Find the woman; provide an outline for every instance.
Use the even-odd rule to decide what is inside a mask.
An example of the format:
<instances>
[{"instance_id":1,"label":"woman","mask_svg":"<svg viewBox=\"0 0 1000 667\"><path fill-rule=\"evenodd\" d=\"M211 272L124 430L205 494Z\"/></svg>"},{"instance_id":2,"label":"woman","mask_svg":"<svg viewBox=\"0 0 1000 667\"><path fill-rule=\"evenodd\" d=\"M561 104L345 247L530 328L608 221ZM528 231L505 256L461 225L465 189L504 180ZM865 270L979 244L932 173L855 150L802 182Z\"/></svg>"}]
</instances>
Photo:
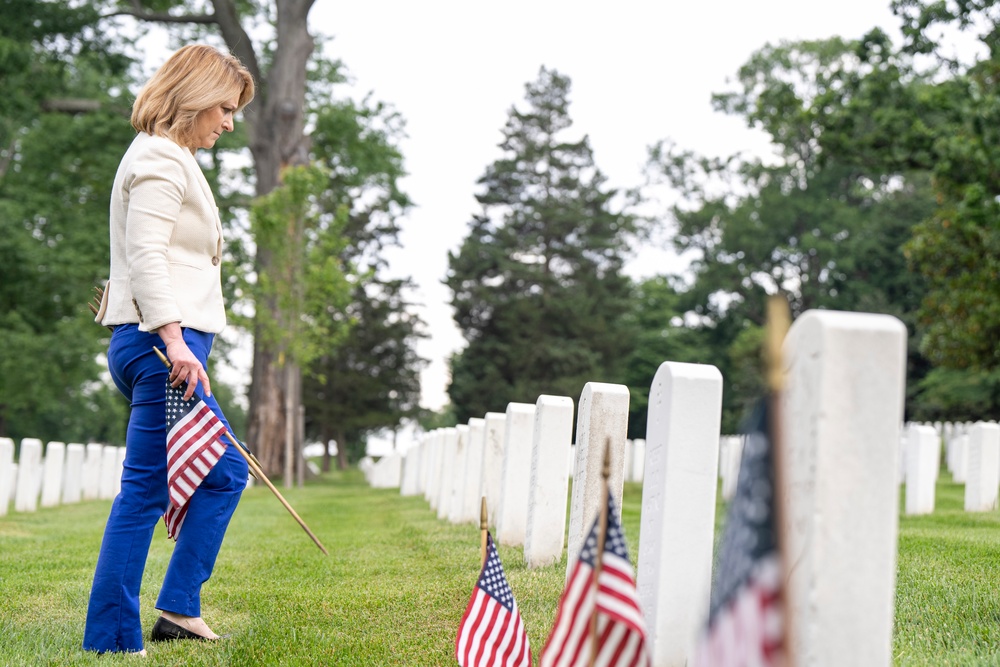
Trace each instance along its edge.
<instances>
[{"instance_id":1,"label":"woman","mask_svg":"<svg viewBox=\"0 0 1000 667\"><path fill-rule=\"evenodd\" d=\"M168 507L165 396L167 377L174 388L186 384L185 400L197 393L228 428L228 424L211 393L207 362L214 335L222 331L226 322L219 266L223 248L222 228L213 194L193 154L199 148L211 148L224 131L233 131L233 115L253 99L255 82L238 59L205 45L190 45L175 52L141 90L134 103L131 121L138 134L121 161L113 184L110 215L111 270L96 320L114 328L107 359L113 380L131 404L121 491L114 501L102 541L89 604L83 646L87 651L144 653L139 607L140 584L155 525ZM231 445L191 497L156 605L161 612L150 639L219 639L200 616L200 588L210 576L227 527L248 477L247 463ZM155 354L154 345L173 362L169 372Z\"/></svg>"}]
</instances>

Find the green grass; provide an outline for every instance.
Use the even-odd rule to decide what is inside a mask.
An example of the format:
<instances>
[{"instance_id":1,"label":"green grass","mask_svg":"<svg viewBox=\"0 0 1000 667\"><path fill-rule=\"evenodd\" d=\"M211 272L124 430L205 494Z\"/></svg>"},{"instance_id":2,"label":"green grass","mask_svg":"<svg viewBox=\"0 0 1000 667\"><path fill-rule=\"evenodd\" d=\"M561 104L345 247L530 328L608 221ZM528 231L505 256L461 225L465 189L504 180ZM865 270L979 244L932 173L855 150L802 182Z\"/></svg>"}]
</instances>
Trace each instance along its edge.
<instances>
[{"instance_id":1,"label":"green grass","mask_svg":"<svg viewBox=\"0 0 1000 667\"><path fill-rule=\"evenodd\" d=\"M454 636L478 572L479 544L478 528L439 522L422 497L401 497L396 490L372 490L354 470L333 474L304 488L281 491L331 552L325 558L264 487L247 489L229 531L213 577L203 590L203 615L217 632L234 634L218 644L188 643L147 644L149 665L453 665ZM929 517L901 517L894 653L897 665L986 665L1000 662L1000 512L969 514L962 510L962 487L942 478L938 490L937 511ZM80 650L87 599L109 501L97 501L0 517L0 666L132 664L136 657L98 656ZM565 573L566 561L531 572L523 566L520 549L501 546L499 550L537 657L552 624ZM171 549L161 524L151 547L142 593L143 621L147 633L158 613L153 606ZM641 486L626 484L622 516L633 560L637 557Z\"/></svg>"},{"instance_id":2,"label":"green grass","mask_svg":"<svg viewBox=\"0 0 1000 667\"><path fill-rule=\"evenodd\" d=\"M1000 665L1000 512L969 513L964 511L964 486L952 482L948 475L942 475L937 487L935 511L932 515L910 517L901 515L898 555L895 622L893 647L896 664L909 666L926 665Z\"/></svg>"}]
</instances>

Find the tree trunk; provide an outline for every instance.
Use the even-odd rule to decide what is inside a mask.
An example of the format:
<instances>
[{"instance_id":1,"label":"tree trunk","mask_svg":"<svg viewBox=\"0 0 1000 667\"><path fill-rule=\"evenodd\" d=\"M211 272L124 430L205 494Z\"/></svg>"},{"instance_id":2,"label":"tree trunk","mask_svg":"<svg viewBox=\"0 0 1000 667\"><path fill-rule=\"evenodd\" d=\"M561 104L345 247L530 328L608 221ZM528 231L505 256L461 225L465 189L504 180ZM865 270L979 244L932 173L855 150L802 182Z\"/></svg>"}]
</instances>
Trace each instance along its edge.
<instances>
[{"instance_id":1,"label":"tree trunk","mask_svg":"<svg viewBox=\"0 0 1000 667\"><path fill-rule=\"evenodd\" d=\"M308 14L315 0L275 0L275 50L268 55L271 65L265 77L253 42L240 21L240 13L235 0L211 0L213 13L180 16L139 10L118 12L151 22L216 24L229 50L242 61L254 78L257 88L256 98L244 114L256 179L256 194L262 197L280 185L282 167L308 163L308 141L304 131L304 114L307 64L314 50L314 41L308 30ZM247 440L269 478L284 471L284 445L286 438L286 396L294 403L288 414L298 415L302 388L288 385L290 375L291 382L301 384L301 372L285 373L278 344L261 336L259 326L255 328ZM273 264L270 249L258 247L254 266L258 275L269 274ZM269 312L276 321L289 321L297 314L281 312L275 302L255 303L256 312ZM301 438L293 435L292 450L301 454Z\"/></svg>"},{"instance_id":2,"label":"tree trunk","mask_svg":"<svg viewBox=\"0 0 1000 667\"><path fill-rule=\"evenodd\" d=\"M246 114L250 148L255 164L256 194L261 197L280 185L281 170L287 166L305 164L308 160L308 146L304 131L304 113L307 63L314 50L314 41L307 28L307 17L314 0L276 0L276 48L266 79L262 79L248 36L238 25L230 25L228 17L236 14L232 0L213 0L222 33L231 50L256 72L258 95ZM289 428L289 415L297 415L301 399L301 388L289 384L301 383L301 372L286 373L279 360L280 350L262 336L258 327L255 332L252 382L248 420L248 441L254 446L266 474L272 476L289 471L285 464L285 442L290 433L293 441L289 444L293 453L301 453L296 427ZM272 269L271 254L266 248L257 247L256 274L266 274ZM295 315L280 312L276 303L256 303L257 311L267 310L276 321L289 321ZM286 485L291 483L292 474L285 474Z\"/></svg>"},{"instance_id":3,"label":"tree trunk","mask_svg":"<svg viewBox=\"0 0 1000 667\"><path fill-rule=\"evenodd\" d=\"M294 484L295 459L296 422L295 396L294 387L297 367L286 359L284 370L285 397L284 408L285 427L283 467L284 488L291 488Z\"/></svg>"}]
</instances>

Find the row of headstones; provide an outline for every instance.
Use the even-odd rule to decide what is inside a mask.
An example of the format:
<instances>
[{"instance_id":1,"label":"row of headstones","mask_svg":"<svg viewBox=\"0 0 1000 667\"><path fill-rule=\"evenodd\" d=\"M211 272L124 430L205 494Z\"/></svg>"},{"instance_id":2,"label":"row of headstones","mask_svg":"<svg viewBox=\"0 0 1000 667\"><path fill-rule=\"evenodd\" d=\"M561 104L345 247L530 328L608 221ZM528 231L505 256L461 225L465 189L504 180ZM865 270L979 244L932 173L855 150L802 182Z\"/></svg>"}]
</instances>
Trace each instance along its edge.
<instances>
[{"instance_id":1,"label":"row of headstones","mask_svg":"<svg viewBox=\"0 0 1000 667\"><path fill-rule=\"evenodd\" d=\"M942 423L929 424L913 423L907 425L901 448L902 453L901 478L906 484L905 510L907 514L925 514L934 512L935 500L934 494L940 469L942 441L945 449L945 464L955 482L964 484L964 510L972 512L992 511L997 508L1000 495L1000 424L981 422L960 424Z\"/></svg>"},{"instance_id":2,"label":"row of headstones","mask_svg":"<svg viewBox=\"0 0 1000 667\"><path fill-rule=\"evenodd\" d=\"M400 492L405 495L423 494L438 517L456 523L479 522L481 499L485 497L488 517L498 543L524 547L524 560L530 568L547 566L559 560L567 543L565 532L569 479L573 478L568 541L571 565L584 535L599 506L602 457L606 442L610 442L611 470L609 485L620 505L626 475L628 391L622 384L586 383L579 401L576 446L572 444L574 406L571 397L540 395L534 404L509 403L504 413L492 412L459 426L431 431L403 457Z\"/></svg>"},{"instance_id":3,"label":"row of headstones","mask_svg":"<svg viewBox=\"0 0 1000 667\"><path fill-rule=\"evenodd\" d=\"M945 464L955 482L965 484L976 483L975 478L986 475L987 482L991 481L991 471L986 470L993 462L992 450L995 432L1000 429L994 421L988 422L964 423L946 423L940 431L945 450ZM1000 475L1000 465L997 465L997 474Z\"/></svg>"},{"instance_id":4,"label":"row of headstones","mask_svg":"<svg viewBox=\"0 0 1000 667\"><path fill-rule=\"evenodd\" d=\"M366 481L374 488L403 488L402 467L405 453L394 451L376 460L368 455L359 462L359 467L365 475ZM645 439L627 439L625 445L625 482L643 483L645 452ZM498 413L489 413L486 418L471 418L466 426L461 427L460 437L477 437L481 434L485 438L496 439L497 435L486 430L486 422L492 417L490 425L493 429L504 427L497 418ZM575 445L571 445L567 464L568 475L572 476L572 470L575 459ZM403 495L415 495L419 492L408 488L402 491ZM415 484L417 477L410 476L410 485Z\"/></svg>"},{"instance_id":5,"label":"row of headstones","mask_svg":"<svg viewBox=\"0 0 1000 667\"><path fill-rule=\"evenodd\" d=\"M114 498L120 490L122 467L126 448L94 443L85 445L76 443L49 442L44 447L41 440L33 438L21 439L18 460L14 460L14 442L9 438L0 438L0 516L7 514L11 506L18 512L34 512L39 506L48 507L79 502L83 500Z\"/></svg>"},{"instance_id":6,"label":"row of headstones","mask_svg":"<svg viewBox=\"0 0 1000 667\"><path fill-rule=\"evenodd\" d=\"M910 516L934 512L936 484L939 476L942 441L945 447L947 467L956 482L965 484L965 511L990 511L996 509L1000 500L1000 426L993 422L960 423L942 422L929 423L911 422L904 426L900 443L900 482L905 484L905 513ZM725 501L730 501L735 491L744 440L742 435L722 435L719 447L719 467L720 493ZM378 488L401 488L405 496L418 492L402 485L402 455L395 452L375 462L369 458L362 461L361 465L371 486ZM625 481L642 483L645 443L643 439L629 440L625 444ZM498 442L497 434L488 432L483 426L486 420L473 418L466 427L458 427L458 438L476 438L481 432L488 442ZM465 513L449 513L448 519L469 521L468 513L476 509L470 506ZM492 429L503 429L504 423L493 412L488 417ZM569 476L574 464L575 445L570 446ZM515 535L510 542L521 544ZM466 501L475 504L474 495Z\"/></svg>"},{"instance_id":7,"label":"row of headstones","mask_svg":"<svg viewBox=\"0 0 1000 667\"><path fill-rule=\"evenodd\" d=\"M944 442L946 465L954 480L965 485L964 507L966 511L989 511L997 509L1000 498L1000 426L993 422L960 423L942 422L929 423L911 422L904 425L900 442L899 482L905 484L905 498L904 511L908 516L933 513L935 506L935 494L940 468L942 446ZM720 443L719 475L723 500L730 500L735 491L743 444L743 436L722 436Z\"/></svg>"},{"instance_id":8,"label":"row of headstones","mask_svg":"<svg viewBox=\"0 0 1000 667\"><path fill-rule=\"evenodd\" d=\"M787 558L786 598L792 623L791 650L802 664L891 665L899 495L897 487L905 384L906 328L894 317L874 314L810 311L797 318L784 342L786 388L781 397L779 431L783 436L781 538ZM527 567L539 567L559 561L565 539L568 574L600 504L601 470L606 440L611 442L610 488L620 507L626 464L628 389L619 385L587 383L579 400L572 474L568 472L573 406L571 398L542 395L533 404L511 403L503 413L489 413L464 425L429 432L392 465L400 465L400 494L423 495L441 519L477 523L479 497L487 498L490 524L499 543L522 546ZM715 366L663 362L651 383L646 434L636 589L649 631L654 666L686 665L709 607L717 488L730 497L735 489L743 438L720 435L722 378ZM572 481L568 535L565 515L569 477ZM369 469L374 481L380 462Z\"/></svg>"}]
</instances>

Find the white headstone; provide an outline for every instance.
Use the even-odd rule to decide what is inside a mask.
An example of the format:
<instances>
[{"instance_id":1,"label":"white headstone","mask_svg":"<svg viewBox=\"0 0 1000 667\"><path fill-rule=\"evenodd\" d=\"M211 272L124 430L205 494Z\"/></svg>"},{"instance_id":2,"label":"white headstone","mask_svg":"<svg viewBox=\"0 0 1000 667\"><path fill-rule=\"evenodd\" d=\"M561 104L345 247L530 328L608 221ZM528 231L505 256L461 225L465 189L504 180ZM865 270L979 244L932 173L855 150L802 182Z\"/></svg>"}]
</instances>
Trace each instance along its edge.
<instances>
[{"instance_id":1,"label":"white headstone","mask_svg":"<svg viewBox=\"0 0 1000 667\"><path fill-rule=\"evenodd\" d=\"M42 465L42 441L35 438L23 438L20 445L18 474L15 492L15 511L24 512L32 512L37 509L39 497L39 486L38 481L41 477Z\"/></svg>"},{"instance_id":2,"label":"white headstone","mask_svg":"<svg viewBox=\"0 0 1000 667\"><path fill-rule=\"evenodd\" d=\"M99 498L100 483L101 463L103 452L103 445L96 443L88 443L86 446L83 470L82 489L82 497L85 501Z\"/></svg>"},{"instance_id":3,"label":"white headstone","mask_svg":"<svg viewBox=\"0 0 1000 667\"><path fill-rule=\"evenodd\" d=\"M504 456L504 446L506 417L506 413L489 412L485 414L484 433L484 446L482 466L482 490L487 502L488 524L495 529L500 497Z\"/></svg>"},{"instance_id":4,"label":"white headstone","mask_svg":"<svg viewBox=\"0 0 1000 667\"><path fill-rule=\"evenodd\" d=\"M377 489L380 485L380 465L385 457L379 456L377 461L375 457L371 457L371 462L366 472L366 478L370 486Z\"/></svg>"},{"instance_id":5,"label":"white headstone","mask_svg":"<svg viewBox=\"0 0 1000 667\"><path fill-rule=\"evenodd\" d=\"M121 490L121 484L124 467L124 463L126 452L126 447L118 447L116 464L115 481L113 491L113 496L117 496ZM248 475L249 479L253 479L253 475Z\"/></svg>"},{"instance_id":6,"label":"white headstone","mask_svg":"<svg viewBox=\"0 0 1000 667\"><path fill-rule=\"evenodd\" d=\"M574 468L569 521L567 578L575 565L584 540L606 499L602 497L602 470L606 446L610 442L610 474L608 486L617 507L621 508L624 477L624 448L627 431L629 396L628 389L625 385L588 382L581 393L576 432L576 459Z\"/></svg>"},{"instance_id":7,"label":"white headstone","mask_svg":"<svg viewBox=\"0 0 1000 667\"><path fill-rule=\"evenodd\" d=\"M906 327L897 319L887 315L809 310L794 322L785 341L788 386L783 399L784 483L783 527L790 561L788 604L795 630L791 650L801 664L891 665L899 491L896 483L898 446L903 415L906 362Z\"/></svg>"},{"instance_id":8,"label":"white headstone","mask_svg":"<svg viewBox=\"0 0 1000 667\"><path fill-rule=\"evenodd\" d=\"M418 484L419 478L419 471L423 446L423 442L409 448L405 453L403 457L400 487L400 494L404 496L419 495L419 490Z\"/></svg>"},{"instance_id":9,"label":"white headstone","mask_svg":"<svg viewBox=\"0 0 1000 667\"><path fill-rule=\"evenodd\" d=\"M425 500L430 501L431 496L430 487L432 483L433 471L432 463L435 453L435 443L439 429L434 429L426 434L423 445L424 451L421 456L421 468L420 479L421 492L424 496Z\"/></svg>"},{"instance_id":10,"label":"white headstone","mask_svg":"<svg viewBox=\"0 0 1000 667\"><path fill-rule=\"evenodd\" d=\"M496 539L499 544L511 546L519 546L524 544L527 519L527 502L531 460L531 445L533 436L535 405L511 402L507 405L504 435L504 457L499 505L497 516L497 528Z\"/></svg>"},{"instance_id":11,"label":"white headstone","mask_svg":"<svg viewBox=\"0 0 1000 667\"><path fill-rule=\"evenodd\" d=\"M370 474L370 485L374 488L398 488L399 484L399 477L401 468L400 463L400 455L394 451L392 453L379 457L378 461L374 461Z\"/></svg>"},{"instance_id":12,"label":"white headstone","mask_svg":"<svg viewBox=\"0 0 1000 667\"><path fill-rule=\"evenodd\" d=\"M42 507L54 507L60 503L64 480L65 454L65 444L61 442L50 442L46 444L43 471L43 479L40 503Z\"/></svg>"},{"instance_id":13,"label":"white headstone","mask_svg":"<svg viewBox=\"0 0 1000 667\"><path fill-rule=\"evenodd\" d=\"M459 522L469 522L479 524L482 495L482 474L484 418L470 418L467 425L468 429L464 474L464 481L461 506L458 518Z\"/></svg>"},{"instance_id":14,"label":"white headstone","mask_svg":"<svg viewBox=\"0 0 1000 667\"><path fill-rule=\"evenodd\" d=\"M631 455L629 463L630 466L628 475L629 481L642 484L644 480L646 444L646 440L637 438L632 441Z\"/></svg>"},{"instance_id":15,"label":"white headstone","mask_svg":"<svg viewBox=\"0 0 1000 667\"><path fill-rule=\"evenodd\" d=\"M99 498L104 499L112 499L115 495L114 491L116 482L116 477L120 477L118 465L118 447L111 445L104 445L102 453L99 488Z\"/></svg>"},{"instance_id":16,"label":"white headstone","mask_svg":"<svg viewBox=\"0 0 1000 667\"><path fill-rule=\"evenodd\" d=\"M979 422L974 424L969 431L967 469L964 505L965 511L990 511L997 508L998 492L1000 485L1000 426L994 423Z\"/></svg>"},{"instance_id":17,"label":"white headstone","mask_svg":"<svg viewBox=\"0 0 1000 667\"><path fill-rule=\"evenodd\" d=\"M946 430L947 434L944 444L945 446L945 465L948 472L954 475L955 465L954 466L955 452L955 442L958 436L957 432L953 425L949 423Z\"/></svg>"},{"instance_id":18,"label":"white headstone","mask_svg":"<svg viewBox=\"0 0 1000 667\"><path fill-rule=\"evenodd\" d=\"M916 515L933 513L935 504L935 484L937 475L939 448L937 432L929 425L912 424L907 428L906 439L907 453L906 457L907 465L905 499L905 514Z\"/></svg>"},{"instance_id":19,"label":"white headstone","mask_svg":"<svg viewBox=\"0 0 1000 667\"><path fill-rule=\"evenodd\" d=\"M360 471L364 474L366 480L370 485L371 479L371 473L374 466L374 459L370 456L364 456L359 460L358 467Z\"/></svg>"},{"instance_id":20,"label":"white headstone","mask_svg":"<svg viewBox=\"0 0 1000 667\"><path fill-rule=\"evenodd\" d=\"M634 481L631 476L632 474L633 450L633 439L626 439L625 443L623 460L624 470L624 476L623 481L627 483Z\"/></svg>"},{"instance_id":21,"label":"white headstone","mask_svg":"<svg viewBox=\"0 0 1000 667\"><path fill-rule=\"evenodd\" d=\"M15 464L13 460L14 452L14 443L12 439L5 437L0 437L0 516L6 515L9 510L10 500L13 494L14 489L15 477L13 473Z\"/></svg>"},{"instance_id":22,"label":"white headstone","mask_svg":"<svg viewBox=\"0 0 1000 667\"><path fill-rule=\"evenodd\" d=\"M9 507L12 502L13 503L16 492L18 473L18 463L13 463L10 467L8 475L8 482L9 494L6 499L6 503Z\"/></svg>"},{"instance_id":23,"label":"white headstone","mask_svg":"<svg viewBox=\"0 0 1000 667\"><path fill-rule=\"evenodd\" d=\"M425 495L430 505L431 509L437 510L440 497L442 459L444 450L445 428L439 428L432 433L431 450L428 465L428 483Z\"/></svg>"},{"instance_id":24,"label":"white headstone","mask_svg":"<svg viewBox=\"0 0 1000 667\"><path fill-rule=\"evenodd\" d=\"M437 519L448 519L450 511L454 484L454 466L458 454L459 434L456 427L449 427L444 429L441 451L437 508Z\"/></svg>"},{"instance_id":25,"label":"white headstone","mask_svg":"<svg viewBox=\"0 0 1000 667\"><path fill-rule=\"evenodd\" d=\"M943 435L943 424L942 429L938 431L936 443L936 449L935 476L935 480L940 479L940 474L942 453L945 447L946 438Z\"/></svg>"},{"instance_id":26,"label":"white headstone","mask_svg":"<svg viewBox=\"0 0 1000 667\"><path fill-rule=\"evenodd\" d=\"M419 454L416 477L416 489L418 495L423 495L426 491L428 464L430 453L429 441L431 436L431 432L426 432L421 437L417 447Z\"/></svg>"},{"instance_id":27,"label":"white headstone","mask_svg":"<svg viewBox=\"0 0 1000 667\"><path fill-rule=\"evenodd\" d=\"M469 428L467 424L460 424L455 427L458 436L456 442L454 459L451 470L451 489L446 516L450 523L463 523L462 515L464 506L465 488L467 481L465 474L469 440Z\"/></svg>"},{"instance_id":28,"label":"white headstone","mask_svg":"<svg viewBox=\"0 0 1000 667\"><path fill-rule=\"evenodd\" d=\"M954 444L953 482L964 484L967 479L968 449L969 443L969 435L964 430L964 425L963 430L955 439Z\"/></svg>"},{"instance_id":29,"label":"white headstone","mask_svg":"<svg viewBox=\"0 0 1000 667\"><path fill-rule=\"evenodd\" d=\"M573 417L573 400L568 397L541 395L536 402L532 441L524 553L524 561L529 568L543 567L558 562L561 557L565 542L567 500L569 481L565 463L572 439Z\"/></svg>"},{"instance_id":30,"label":"white headstone","mask_svg":"<svg viewBox=\"0 0 1000 667\"><path fill-rule=\"evenodd\" d=\"M66 455L62 502L68 504L80 502L82 495L82 485L85 455L85 448L83 444L77 443L71 443L67 446Z\"/></svg>"},{"instance_id":31,"label":"white headstone","mask_svg":"<svg viewBox=\"0 0 1000 667\"><path fill-rule=\"evenodd\" d=\"M697 635L708 612L711 587L713 543L717 492L723 383L721 374L715 366L664 361L657 370L650 388L646 434L646 467L643 490L637 577L637 596L646 621L653 665L685 665L690 660Z\"/></svg>"},{"instance_id":32,"label":"white headstone","mask_svg":"<svg viewBox=\"0 0 1000 667\"><path fill-rule=\"evenodd\" d=\"M721 493L723 500L728 501L732 499L735 493L742 456L744 440L743 436L737 435L730 435L720 437L720 459Z\"/></svg>"},{"instance_id":33,"label":"white headstone","mask_svg":"<svg viewBox=\"0 0 1000 667\"><path fill-rule=\"evenodd\" d=\"M435 429L425 434L423 445L423 450L421 456L420 491L426 500L430 501L430 487L432 483L433 471L433 462L435 455L436 444L439 429Z\"/></svg>"}]
</instances>

